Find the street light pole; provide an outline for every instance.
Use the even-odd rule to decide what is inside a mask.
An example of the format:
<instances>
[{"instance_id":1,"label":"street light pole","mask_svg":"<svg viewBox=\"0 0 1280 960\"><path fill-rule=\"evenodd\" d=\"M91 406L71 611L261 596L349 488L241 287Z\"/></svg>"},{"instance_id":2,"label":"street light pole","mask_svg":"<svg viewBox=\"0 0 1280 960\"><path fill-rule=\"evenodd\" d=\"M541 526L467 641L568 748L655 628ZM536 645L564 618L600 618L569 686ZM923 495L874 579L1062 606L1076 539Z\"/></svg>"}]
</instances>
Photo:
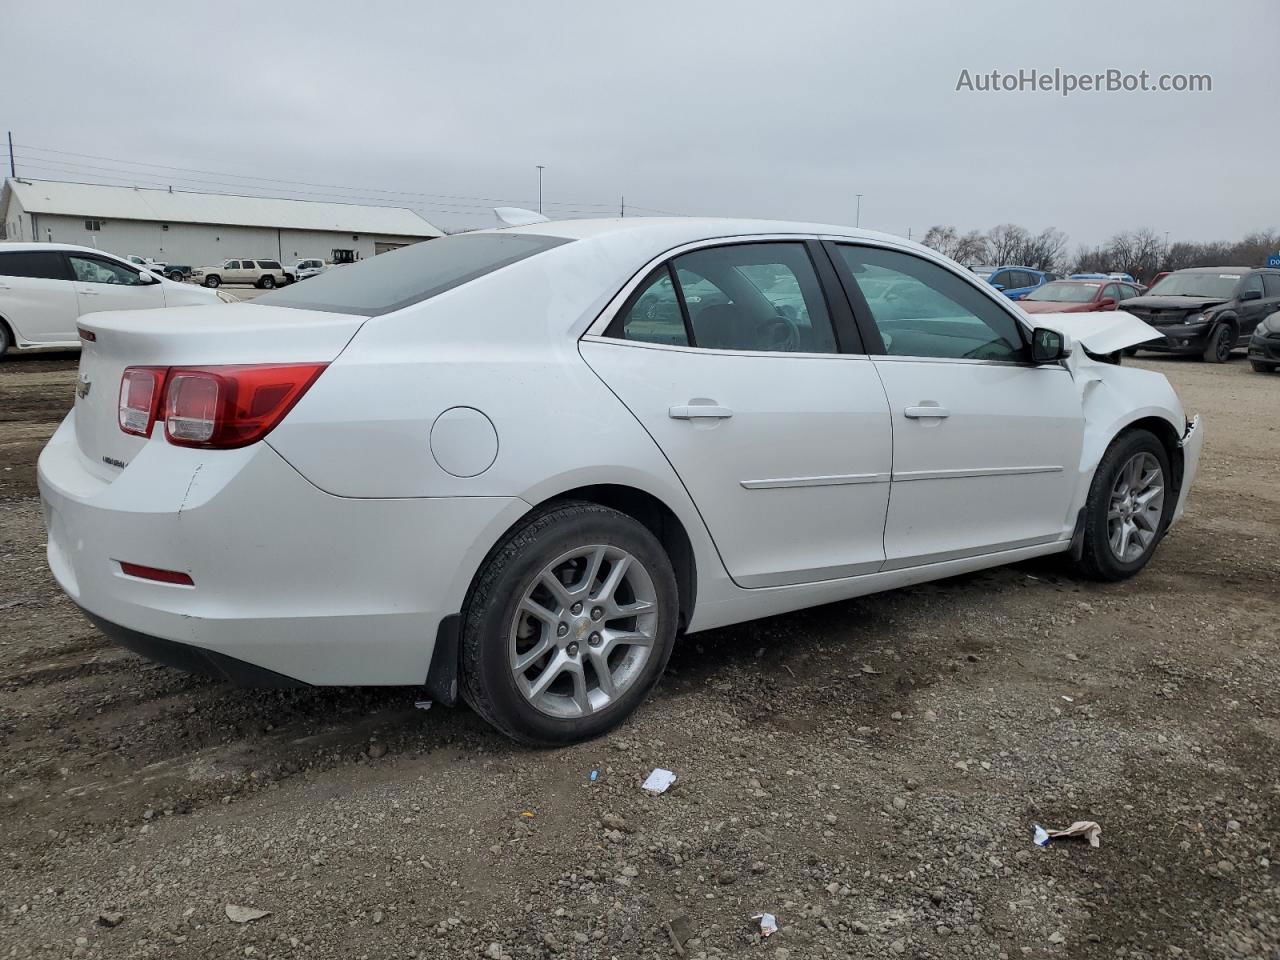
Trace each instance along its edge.
<instances>
[{"instance_id":1,"label":"street light pole","mask_svg":"<svg viewBox=\"0 0 1280 960\"><path fill-rule=\"evenodd\" d=\"M859 193L856 195L857 199L857 206L856 221L855 226L860 227L860 213L861 201L863 194Z\"/></svg>"},{"instance_id":2,"label":"street light pole","mask_svg":"<svg viewBox=\"0 0 1280 960\"><path fill-rule=\"evenodd\" d=\"M542 214L542 172L545 166L540 164L536 165L538 172L538 213Z\"/></svg>"}]
</instances>

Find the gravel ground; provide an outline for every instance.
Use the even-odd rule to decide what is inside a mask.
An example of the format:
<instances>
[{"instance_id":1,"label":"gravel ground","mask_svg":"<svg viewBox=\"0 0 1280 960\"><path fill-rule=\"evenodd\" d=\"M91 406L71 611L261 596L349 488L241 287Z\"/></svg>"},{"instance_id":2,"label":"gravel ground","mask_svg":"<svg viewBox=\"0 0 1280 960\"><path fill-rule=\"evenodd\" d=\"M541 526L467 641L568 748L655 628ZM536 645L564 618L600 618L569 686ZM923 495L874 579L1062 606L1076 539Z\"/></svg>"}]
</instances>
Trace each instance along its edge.
<instances>
[{"instance_id":1,"label":"gravel ground","mask_svg":"<svg viewBox=\"0 0 1280 960\"><path fill-rule=\"evenodd\" d=\"M162 668L108 645L58 592L45 567L33 460L71 400L74 357L8 357L0 376L0 957L520 958L825 957L1280 957L1280 710L1276 703L1280 508L1276 407L1280 378L1253 374L1241 358L1224 367L1167 359L1137 361L1165 372L1207 424L1206 448L1188 513L1141 576L1118 586L1080 582L1043 560L690 637L679 645L657 695L614 736L576 748L536 752L509 744L464 709L415 710L413 690L240 691ZM1033 824L1059 827L1090 818L1104 827L1099 849L1075 840L1033 847ZM668 793L652 798L638 784L657 765L680 776ZM762 941L754 914L774 913L780 930ZM242 924L228 917L228 906L270 912Z\"/></svg>"}]
</instances>

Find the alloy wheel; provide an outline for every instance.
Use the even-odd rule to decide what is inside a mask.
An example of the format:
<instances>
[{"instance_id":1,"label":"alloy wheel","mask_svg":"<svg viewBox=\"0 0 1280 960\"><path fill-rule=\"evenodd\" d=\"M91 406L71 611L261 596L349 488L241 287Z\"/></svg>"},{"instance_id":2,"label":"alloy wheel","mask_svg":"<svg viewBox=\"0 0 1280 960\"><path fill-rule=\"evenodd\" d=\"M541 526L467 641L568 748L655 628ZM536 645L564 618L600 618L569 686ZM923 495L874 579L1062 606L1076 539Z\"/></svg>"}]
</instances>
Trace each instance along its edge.
<instances>
[{"instance_id":1,"label":"alloy wheel","mask_svg":"<svg viewBox=\"0 0 1280 960\"><path fill-rule=\"evenodd\" d=\"M537 711L559 718L583 717L604 709L627 691L642 674L657 640L658 610L656 589L651 575L634 555L617 546L596 544L578 547L559 556L543 568L524 591L511 625L508 641L509 664L519 692Z\"/></svg>"},{"instance_id":2,"label":"alloy wheel","mask_svg":"<svg viewBox=\"0 0 1280 960\"><path fill-rule=\"evenodd\" d=\"M1147 452L1140 452L1131 457L1119 471L1110 496L1107 518L1109 543L1113 555L1123 563L1130 563L1139 559L1154 545L1163 513L1165 486L1163 471L1155 456Z\"/></svg>"}]
</instances>

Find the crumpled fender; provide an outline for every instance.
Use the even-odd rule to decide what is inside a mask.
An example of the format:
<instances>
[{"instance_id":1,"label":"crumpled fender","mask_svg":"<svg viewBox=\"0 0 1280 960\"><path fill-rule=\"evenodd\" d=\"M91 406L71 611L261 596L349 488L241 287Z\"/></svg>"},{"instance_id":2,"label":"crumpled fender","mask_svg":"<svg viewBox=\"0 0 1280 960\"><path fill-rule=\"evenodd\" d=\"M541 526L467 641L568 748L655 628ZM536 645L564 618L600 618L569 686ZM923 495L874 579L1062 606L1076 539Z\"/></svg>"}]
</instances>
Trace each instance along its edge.
<instances>
[{"instance_id":1,"label":"crumpled fender","mask_svg":"<svg viewBox=\"0 0 1280 960\"><path fill-rule=\"evenodd\" d=\"M1062 314L1048 313L1029 315L1034 326L1046 327L1064 334L1071 342L1079 344L1092 354L1105 355L1155 339L1160 339L1163 335L1150 325L1123 311L1114 311Z\"/></svg>"},{"instance_id":2,"label":"crumpled fender","mask_svg":"<svg viewBox=\"0 0 1280 960\"><path fill-rule=\"evenodd\" d=\"M1080 394L1085 425L1075 502L1077 510L1085 504L1096 468L1110 443L1127 426L1142 419L1156 418L1166 421L1180 439L1187 431L1187 421L1182 404L1172 386L1162 373L1103 362L1092 358L1083 349L1074 349L1064 362ZM1087 349L1095 353L1112 352L1120 347L1111 346L1104 350ZM1111 313L1078 316L1113 317ZM1138 326L1150 328L1140 321L1133 320Z\"/></svg>"}]
</instances>

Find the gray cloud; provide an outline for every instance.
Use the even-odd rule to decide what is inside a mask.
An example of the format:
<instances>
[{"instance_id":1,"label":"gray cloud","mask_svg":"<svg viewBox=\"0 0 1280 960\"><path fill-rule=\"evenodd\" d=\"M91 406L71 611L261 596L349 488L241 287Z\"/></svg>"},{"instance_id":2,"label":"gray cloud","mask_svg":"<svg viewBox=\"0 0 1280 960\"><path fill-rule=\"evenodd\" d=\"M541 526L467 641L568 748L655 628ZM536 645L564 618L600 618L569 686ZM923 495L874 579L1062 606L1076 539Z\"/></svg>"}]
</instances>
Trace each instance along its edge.
<instances>
[{"instance_id":1,"label":"gray cloud","mask_svg":"<svg viewBox=\"0 0 1280 960\"><path fill-rule=\"evenodd\" d=\"M1143 225L1187 239L1229 238L1280 222L1273 182L1280 135L1269 101L1280 8L1273 0L1245 0L1212 8L1197 0L1059 5L843 2L417 3L196 4L157 9L76 2L12 5L6 14L5 117L20 145L19 173L64 179L145 179L185 189L236 190L237 174L343 187L351 200L402 202L447 227L490 223L487 200L536 202L536 163L546 164L545 199L556 213L611 213L624 193L632 209L853 222L856 193L864 193L862 225L917 237L934 222L983 228L1002 222L1060 227L1081 243ZM959 73L1057 68L1085 74L1110 68L1213 75L1213 93L967 93L954 90ZM276 184L281 195L334 197L334 188ZM199 173L131 166L125 160L211 171Z\"/></svg>"}]
</instances>

